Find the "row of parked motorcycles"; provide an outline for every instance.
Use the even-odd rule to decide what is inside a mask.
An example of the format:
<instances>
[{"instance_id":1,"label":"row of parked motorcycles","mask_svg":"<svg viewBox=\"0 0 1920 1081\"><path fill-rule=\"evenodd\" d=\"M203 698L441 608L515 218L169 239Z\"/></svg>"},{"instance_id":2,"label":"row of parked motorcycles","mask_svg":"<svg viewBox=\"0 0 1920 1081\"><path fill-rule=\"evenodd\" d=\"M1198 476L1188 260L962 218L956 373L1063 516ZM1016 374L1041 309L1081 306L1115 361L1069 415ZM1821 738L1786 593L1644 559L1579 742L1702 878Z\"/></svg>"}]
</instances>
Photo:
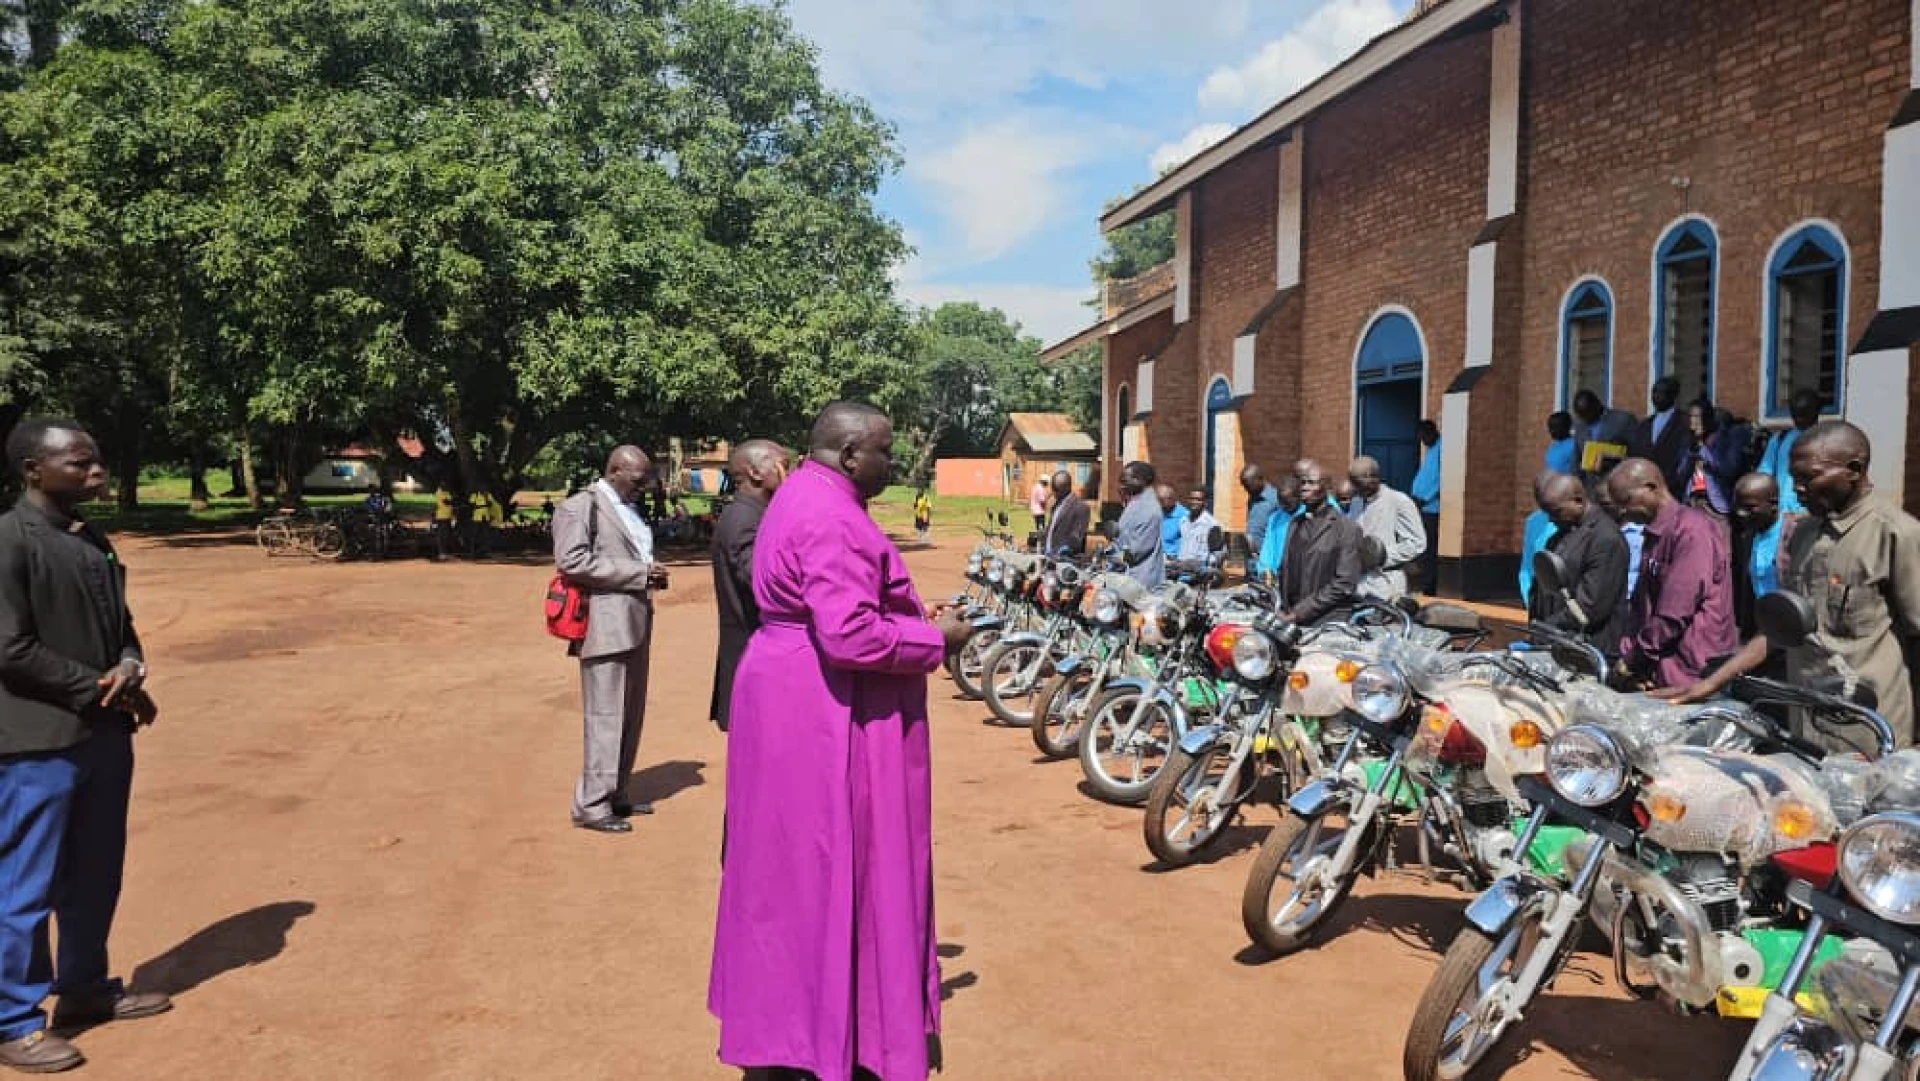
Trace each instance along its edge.
<instances>
[{"instance_id":1,"label":"row of parked motorcycles","mask_svg":"<svg viewBox=\"0 0 1920 1081\"><path fill-rule=\"evenodd\" d=\"M1734 1081L1918 1081L1920 1064L1920 751L1896 750L1891 728L1845 671L1812 686L1747 676L1722 700L1686 707L1609 687L1607 660L1576 635L1543 627L1495 627L1458 605L1369 602L1312 627L1287 622L1275 593L1256 582L1226 588L1212 565L1170 565L1166 585L1143 589L1108 550L1080 560L1021 549L991 522L967 560L964 605L974 632L946 663L961 694L982 700L1003 724L1026 727L1042 756L1078 759L1089 789L1107 802L1143 806L1143 842L1158 862L1172 868L1221 857L1230 828L1252 803L1271 803L1281 815L1250 865L1239 912L1251 942L1277 958L1326 941L1360 877L1415 868L1459 886L1466 901L1460 929L1422 994L1402 1052L1408 1081L1494 1076L1503 1041L1523 1039L1527 1008L1552 985L1590 930L1611 954L1614 980L1636 996L1754 1023L1729 1076ZM1775 644L1810 645L1815 616L1803 597L1777 592L1759 601L1761 626ZM1547 551L1534 564L1536 587L1567 593L1566 567Z\"/></svg>"}]
</instances>

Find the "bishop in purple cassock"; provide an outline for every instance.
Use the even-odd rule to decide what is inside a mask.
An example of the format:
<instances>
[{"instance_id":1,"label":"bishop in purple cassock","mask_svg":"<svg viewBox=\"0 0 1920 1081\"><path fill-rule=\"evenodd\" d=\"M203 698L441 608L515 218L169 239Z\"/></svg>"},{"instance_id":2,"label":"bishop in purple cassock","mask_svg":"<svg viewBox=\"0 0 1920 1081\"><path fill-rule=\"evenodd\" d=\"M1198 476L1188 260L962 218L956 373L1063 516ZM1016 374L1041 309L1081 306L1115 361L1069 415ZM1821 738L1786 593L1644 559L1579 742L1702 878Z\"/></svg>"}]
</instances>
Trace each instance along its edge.
<instances>
[{"instance_id":1,"label":"bishop in purple cassock","mask_svg":"<svg viewBox=\"0 0 1920 1081\"><path fill-rule=\"evenodd\" d=\"M730 1065L808 1071L822 1081L850 1081L858 1067L886 1081L925 1081L931 1040L940 1023L931 864L931 776L926 679L966 630L953 616L929 623L899 552L864 510L866 499L882 491L891 473L891 424L869 407L838 403L815 424L809 458L773 497L761 525L753 564L753 592L763 620L741 658L732 696L726 784L726 837L708 1007L721 1023L719 1058Z\"/></svg>"}]
</instances>

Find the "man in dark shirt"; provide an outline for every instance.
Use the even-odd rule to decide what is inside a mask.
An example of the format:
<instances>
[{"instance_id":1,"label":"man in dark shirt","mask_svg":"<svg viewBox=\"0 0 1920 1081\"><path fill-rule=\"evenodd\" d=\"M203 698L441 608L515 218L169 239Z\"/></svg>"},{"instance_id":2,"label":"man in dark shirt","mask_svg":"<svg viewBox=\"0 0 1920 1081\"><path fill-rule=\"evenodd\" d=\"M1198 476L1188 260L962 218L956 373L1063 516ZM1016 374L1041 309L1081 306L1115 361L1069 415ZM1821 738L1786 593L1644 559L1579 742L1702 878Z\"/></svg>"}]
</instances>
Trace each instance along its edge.
<instances>
[{"instance_id":1,"label":"man in dark shirt","mask_svg":"<svg viewBox=\"0 0 1920 1081\"><path fill-rule=\"evenodd\" d=\"M1063 470L1055 472L1049 481L1053 499L1051 512L1043 534L1042 550L1049 555L1063 553L1076 558L1084 554L1090 514L1089 505L1074 492L1071 474Z\"/></svg>"},{"instance_id":2,"label":"man in dark shirt","mask_svg":"<svg viewBox=\"0 0 1920 1081\"><path fill-rule=\"evenodd\" d=\"M735 448L729 461L729 475L734 478L736 498L721 512L711 543L711 558L719 616L719 640L710 716L722 732L727 730L734 675L752 632L760 626L759 611L753 592L752 559L759 526L771 497L787 474L788 452L782 447L768 440L750 440Z\"/></svg>"},{"instance_id":3,"label":"man in dark shirt","mask_svg":"<svg viewBox=\"0 0 1920 1081\"><path fill-rule=\"evenodd\" d=\"M1592 645L1605 652L1617 651L1626 608L1627 546L1618 526L1602 509L1588 500L1585 486L1576 476L1551 472L1536 483L1536 501L1557 527L1545 549L1559 554L1567 568L1566 586L1583 615L1584 624L1573 616L1561 594L1535 585L1529 604L1529 620L1566 631L1582 633Z\"/></svg>"},{"instance_id":4,"label":"man in dark shirt","mask_svg":"<svg viewBox=\"0 0 1920 1081\"><path fill-rule=\"evenodd\" d=\"M143 687L147 671L125 602L124 571L103 534L77 516L79 505L104 493L107 475L93 440L72 421L33 418L17 425L5 443L11 465L21 471L25 492L15 508L0 518L0 794L0 991L0 1065L33 1072L51 1072L78 1066L84 1059L75 1046L49 1033L41 1004L50 992L61 996L52 1025L66 1027L148 1016L171 1008L166 995L130 993L109 976L107 942L122 883L135 725L152 722L156 712ZM49 919L58 922L58 955L49 954Z\"/></svg>"},{"instance_id":5,"label":"man in dark shirt","mask_svg":"<svg viewBox=\"0 0 1920 1081\"><path fill-rule=\"evenodd\" d=\"M1280 567L1282 600L1286 607L1283 617L1295 623L1312 624L1350 607L1364 568L1362 552L1366 539L1359 526L1336 510L1329 498L1329 483L1320 464L1312 460L1303 460L1295 466L1304 513L1289 526L1286 550Z\"/></svg>"},{"instance_id":6,"label":"man in dark shirt","mask_svg":"<svg viewBox=\"0 0 1920 1081\"><path fill-rule=\"evenodd\" d=\"M1688 686L1705 674L1711 664L1734 653L1739 646L1732 605L1732 574L1726 538L1719 525L1704 513L1681 503L1670 493L1657 463L1632 457L1615 469L1608 480L1611 498L1624 521L1645 525L1638 586L1633 596L1620 645L1620 674L1627 682L1646 682L1655 687Z\"/></svg>"}]
</instances>

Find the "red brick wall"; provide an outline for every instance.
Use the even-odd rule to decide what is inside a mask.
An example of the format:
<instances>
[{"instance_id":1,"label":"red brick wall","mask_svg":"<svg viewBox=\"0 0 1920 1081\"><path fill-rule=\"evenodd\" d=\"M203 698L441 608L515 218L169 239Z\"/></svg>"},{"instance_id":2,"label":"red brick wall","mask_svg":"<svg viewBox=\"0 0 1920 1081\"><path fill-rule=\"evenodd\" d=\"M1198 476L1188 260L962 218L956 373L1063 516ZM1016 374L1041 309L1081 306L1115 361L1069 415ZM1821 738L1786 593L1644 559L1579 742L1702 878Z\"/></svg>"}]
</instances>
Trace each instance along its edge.
<instances>
[{"instance_id":1,"label":"red brick wall","mask_svg":"<svg viewBox=\"0 0 1920 1081\"><path fill-rule=\"evenodd\" d=\"M1276 210L1278 175L1278 149L1268 148L1242 156L1208 176L1200 186L1196 203L1196 309L1200 379L1191 393L1198 407L1216 376L1232 381L1234 340L1274 294ZM1256 372L1256 398L1242 407L1243 440L1251 435L1255 447L1270 441L1277 417L1259 408L1282 397L1261 386ZM1196 432L1195 455L1203 453L1204 431ZM1219 477L1221 487L1236 483L1234 477ZM1227 504L1216 495L1216 510ZM1203 479L1203 471L1190 478L1196 483Z\"/></svg>"},{"instance_id":2,"label":"red brick wall","mask_svg":"<svg viewBox=\"0 0 1920 1081\"><path fill-rule=\"evenodd\" d=\"M1519 357L1524 374L1516 409L1521 421L1517 457L1536 464L1545 446L1544 416L1554 408L1561 303L1576 278L1597 273L1609 282L1615 302L1613 403L1641 415L1646 410L1653 294L1652 254L1668 224L1689 211L1711 219L1719 235L1716 396L1735 413L1758 418L1764 365L1763 289L1768 256L1777 238L1804 218L1823 218L1837 225L1851 251L1846 336L1856 339L1875 311L1883 131L1907 88L1907 0L1834 0L1814 6L1792 0L1700 0L1680 5L1651 0L1528 0L1526 20L1527 241ZM1525 491L1512 492L1516 520L1531 504Z\"/></svg>"},{"instance_id":3,"label":"red brick wall","mask_svg":"<svg viewBox=\"0 0 1920 1081\"><path fill-rule=\"evenodd\" d=\"M1310 119L1305 139L1304 303L1300 317L1301 375L1297 398L1308 405L1300 417L1301 450L1340 470L1354 453L1352 422L1354 354L1372 313L1391 303L1412 311L1427 345L1427 414L1437 417L1442 395L1465 358L1466 253L1484 223L1488 118L1489 38L1481 34L1430 47Z\"/></svg>"},{"instance_id":4,"label":"red brick wall","mask_svg":"<svg viewBox=\"0 0 1920 1081\"><path fill-rule=\"evenodd\" d=\"M1119 468L1122 464L1123 440L1121 434L1132 417L1119 415L1117 399L1122 384L1127 385L1131 410L1137 411L1141 401L1141 391L1138 375L1138 362L1166 341L1172 327L1171 314L1162 314L1146 320L1106 340L1108 363L1106 388L1109 431L1102 434L1101 498L1106 501L1116 500ZM1155 454L1155 435L1149 427L1149 452Z\"/></svg>"},{"instance_id":5,"label":"red brick wall","mask_svg":"<svg viewBox=\"0 0 1920 1081\"><path fill-rule=\"evenodd\" d=\"M1153 411L1149 424L1149 454L1159 479L1182 490L1199 484L1203 476L1201 464L1201 399L1206 389L1200 368L1199 331L1197 319L1175 328L1172 341L1157 354Z\"/></svg>"}]
</instances>

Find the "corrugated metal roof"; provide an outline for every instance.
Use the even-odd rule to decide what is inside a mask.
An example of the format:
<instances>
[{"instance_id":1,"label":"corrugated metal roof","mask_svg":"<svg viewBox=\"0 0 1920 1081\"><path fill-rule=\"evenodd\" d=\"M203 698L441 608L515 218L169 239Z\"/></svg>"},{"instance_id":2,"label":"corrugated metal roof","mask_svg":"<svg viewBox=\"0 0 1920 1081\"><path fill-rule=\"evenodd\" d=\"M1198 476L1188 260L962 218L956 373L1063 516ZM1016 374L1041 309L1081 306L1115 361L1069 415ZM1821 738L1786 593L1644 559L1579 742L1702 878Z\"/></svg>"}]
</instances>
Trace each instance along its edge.
<instances>
[{"instance_id":1,"label":"corrugated metal roof","mask_svg":"<svg viewBox=\"0 0 1920 1081\"><path fill-rule=\"evenodd\" d=\"M1063 413L1034 413L1016 412L1009 414L1008 421L1021 436L1030 438L1036 435L1066 433L1076 432L1077 429L1071 417Z\"/></svg>"},{"instance_id":2,"label":"corrugated metal roof","mask_svg":"<svg viewBox=\"0 0 1920 1081\"><path fill-rule=\"evenodd\" d=\"M1099 448L1092 437L1082 432L1070 432L1025 436L1023 440L1030 452L1041 454L1061 454L1094 453Z\"/></svg>"}]
</instances>

